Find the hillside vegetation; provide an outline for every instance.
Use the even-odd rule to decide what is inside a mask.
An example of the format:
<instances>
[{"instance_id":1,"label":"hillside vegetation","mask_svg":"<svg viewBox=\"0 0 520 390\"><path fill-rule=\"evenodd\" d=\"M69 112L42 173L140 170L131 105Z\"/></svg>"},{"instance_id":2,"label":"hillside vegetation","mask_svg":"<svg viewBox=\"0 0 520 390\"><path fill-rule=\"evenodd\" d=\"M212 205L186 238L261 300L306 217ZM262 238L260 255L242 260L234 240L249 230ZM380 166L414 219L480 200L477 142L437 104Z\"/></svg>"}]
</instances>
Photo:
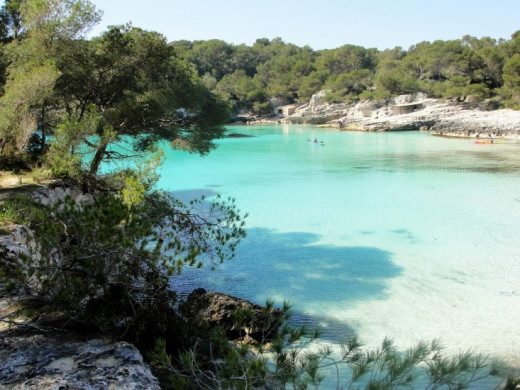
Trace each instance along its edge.
<instances>
[{"instance_id":1,"label":"hillside vegetation","mask_svg":"<svg viewBox=\"0 0 520 390\"><path fill-rule=\"evenodd\" d=\"M302 47L285 43L281 38L257 40L254 45L232 45L220 40L198 41L177 41L172 43L177 54L195 65L206 86L232 102L235 112L244 109L253 110L256 114L269 113L271 109L270 100L276 98L288 103L305 102L319 90L330 90L325 99L330 103L350 102L362 99L382 99L404 94L422 92L431 97L466 99L469 95L474 102L488 99L496 107L520 108L520 32L516 31L509 40L498 40L488 37L478 38L467 35L458 40L427 42L420 42L407 49L399 47L383 51L346 44L336 49L315 51L308 46Z\"/></svg>"}]
</instances>

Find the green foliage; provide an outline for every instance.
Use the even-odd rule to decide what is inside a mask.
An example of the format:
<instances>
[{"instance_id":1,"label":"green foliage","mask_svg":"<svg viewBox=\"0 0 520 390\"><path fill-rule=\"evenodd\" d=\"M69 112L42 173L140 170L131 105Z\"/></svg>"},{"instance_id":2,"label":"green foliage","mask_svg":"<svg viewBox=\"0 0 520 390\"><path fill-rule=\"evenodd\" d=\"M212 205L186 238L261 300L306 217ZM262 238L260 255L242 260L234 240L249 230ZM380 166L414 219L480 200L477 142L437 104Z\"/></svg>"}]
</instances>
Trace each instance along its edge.
<instances>
[{"instance_id":1,"label":"green foliage","mask_svg":"<svg viewBox=\"0 0 520 390\"><path fill-rule=\"evenodd\" d=\"M100 16L88 0L46 0L38 1L32 0L23 2L9 1L3 10L7 13L8 30L14 38L7 43L3 51L9 64L6 69L7 76L5 80L4 92L0 99L0 156L10 158L19 158L23 153L31 136L39 124L43 134L47 125L45 114L50 103L54 98L54 87L60 72L56 66L56 55L60 50L62 41L77 39L99 20Z\"/></svg>"},{"instance_id":2,"label":"green foliage","mask_svg":"<svg viewBox=\"0 0 520 390\"><path fill-rule=\"evenodd\" d=\"M358 70L354 70L348 73L345 73L329 78L327 86L332 92L325 97L325 100L329 102L334 103L345 101L353 101L359 99L359 95L371 87L372 85L371 79L372 75L368 69L362 69Z\"/></svg>"},{"instance_id":3,"label":"green foliage","mask_svg":"<svg viewBox=\"0 0 520 390\"><path fill-rule=\"evenodd\" d=\"M503 70L504 86L504 90L503 92L506 97L507 101L506 105L515 108L520 105L519 101L520 93L520 53L515 53L505 64Z\"/></svg>"},{"instance_id":4,"label":"green foliage","mask_svg":"<svg viewBox=\"0 0 520 390\"><path fill-rule=\"evenodd\" d=\"M21 19L20 10L21 0L5 0L4 4L0 10L0 42L8 42L14 39L18 38L21 27Z\"/></svg>"},{"instance_id":5,"label":"green foliage","mask_svg":"<svg viewBox=\"0 0 520 390\"><path fill-rule=\"evenodd\" d=\"M258 70L258 77L266 87L266 90L269 96L286 98L290 100L297 98L297 93L304 78L308 76L315 70L314 62L315 54L308 46L301 49L293 45L283 45L283 55L278 55L259 65Z\"/></svg>"},{"instance_id":6,"label":"green foliage","mask_svg":"<svg viewBox=\"0 0 520 390\"><path fill-rule=\"evenodd\" d=\"M199 74L202 75L208 73L214 76L218 81L226 74L230 73L233 69L231 57L232 51L232 46L223 41L214 39L214 40L194 42L192 49L191 57L199 70Z\"/></svg>"},{"instance_id":7,"label":"green foliage","mask_svg":"<svg viewBox=\"0 0 520 390\"><path fill-rule=\"evenodd\" d=\"M137 176L126 175L124 189L119 193L101 193L78 202L68 196L51 206L44 206L34 201L18 199L7 201L2 212L3 218L28 225L34 233L36 252L13 264L6 278L20 288L25 288L52 307L65 313L72 319L86 325L126 335L137 342L151 329L166 329L173 313L170 309L175 300L175 295L170 289L170 276L181 271L184 266L200 266L205 263L212 265L233 257L236 245L245 234L242 217L231 200L226 202L206 202L199 200L188 206L161 192L144 192L145 188Z\"/></svg>"},{"instance_id":8,"label":"green foliage","mask_svg":"<svg viewBox=\"0 0 520 390\"><path fill-rule=\"evenodd\" d=\"M92 152L88 169L92 175L96 174L102 161L129 156L120 151L115 154L110 145L120 142L123 135L132 137L134 151L129 153L131 157L148 150L160 140L167 140L178 146L203 154L215 147L213 140L224 135L223 125L229 121L230 115L228 105L210 92L198 76L193 66L175 56L175 50L162 35L127 26L112 27L100 37L89 40L80 39L101 16L88 0L31 0L20 3L11 0L3 9L6 34L15 33L21 38L9 41L0 48L0 78L4 92L0 98L0 153L3 158L17 158L23 154L29 139L38 126L41 133L40 154L47 152L47 135L57 130L57 142L53 143L48 163L57 164L53 169L60 176L78 174L78 159L86 160L77 153Z\"/></svg>"},{"instance_id":9,"label":"green foliage","mask_svg":"<svg viewBox=\"0 0 520 390\"><path fill-rule=\"evenodd\" d=\"M207 352L197 347L179 354L178 358L174 359L167 351L167 346L163 339L157 340L153 351L147 356L151 363L152 367L161 380L161 387L167 389L224 388L248 389L265 384L268 370L266 360L253 355L247 346L234 347L217 332L209 332L209 343L211 350ZM207 359L208 356L218 357L220 361L212 361Z\"/></svg>"},{"instance_id":10,"label":"green foliage","mask_svg":"<svg viewBox=\"0 0 520 390\"><path fill-rule=\"evenodd\" d=\"M41 183L47 180L51 180L53 177L52 172L47 168L42 167L40 168L34 168L31 172L31 178L37 183Z\"/></svg>"},{"instance_id":11,"label":"green foliage","mask_svg":"<svg viewBox=\"0 0 520 390\"><path fill-rule=\"evenodd\" d=\"M504 390L516 390L520 384L520 375L517 371L513 371L508 374L505 385L504 386Z\"/></svg>"},{"instance_id":12,"label":"green foliage","mask_svg":"<svg viewBox=\"0 0 520 390\"><path fill-rule=\"evenodd\" d=\"M267 95L263 87L258 78L249 77L244 70L238 70L231 74L224 76L217 86L218 91L228 94L231 100L235 102L234 112L242 108L247 108L251 109L255 103L265 103L267 99Z\"/></svg>"},{"instance_id":13,"label":"green foliage","mask_svg":"<svg viewBox=\"0 0 520 390\"><path fill-rule=\"evenodd\" d=\"M202 81L204 85L208 90L212 91L216 89L217 84L217 80L215 77L208 73L205 73L203 77L202 76Z\"/></svg>"},{"instance_id":14,"label":"green foliage","mask_svg":"<svg viewBox=\"0 0 520 390\"><path fill-rule=\"evenodd\" d=\"M329 345L312 346L318 341L319 331L309 331L304 327L296 328L284 323L273 340L268 339L253 348L246 345L233 345L222 339L222 333L204 330L205 337L197 339L197 344L175 358L167 352L167 344L158 339L154 351L149 356L151 363L160 374L167 388L233 388L242 389L259 387L305 389L311 387L317 389L324 385L325 378L327 388L354 388L377 389L420 388L428 389L449 388L463 388L485 379L492 383L499 384L507 374L505 367L501 362L489 359L485 356L467 351L451 356L445 354L444 348L437 339L430 342L423 341L404 351L400 351L391 339L385 339L379 348L365 349L356 336L348 337L339 352ZM518 382L518 378L511 373L506 381L509 390ZM236 321L246 320L248 313L238 311L235 316ZM284 303L282 322L290 317L289 307ZM269 301L266 307L272 307Z\"/></svg>"},{"instance_id":15,"label":"green foliage","mask_svg":"<svg viewBox=\"0 0 520 390\"><path fill-rule=\"evenodd\" d=\"M362 69L371 70L375 69L378 61L375 49L367 49L357 46L349 45L345 45L335 50L327 50L323 51L317 61L318 68L327 70L330 75L338 75Z\"/></svg>"},{"instance_id":16,"label":"green foliage","mask_svg":"<svg viewBox=\"0 0 520 390\"><path fill-rule=\"evenodd\" d=\"M327 72L323 70L317 70L315 71L311 71L307 76L302 79L297 92L299 99L311 99L312 95L320 91L324 86L328 76Z\"/></svg>"},{"instance_id":17,"label":"green foliage","mask_svg":"<svg viewBox=\"0 0 520 390\"><path fill-rule=\"evenodd\" d=\"M82 131L74 141L91 150L93 156L89 168L90 174L96 174L102 161L112 159L118 159L149 151L160 139L170 141L174 147L180 147L204 154L214 148L213 139L223 137L223 125L229 121L228 106L208 90L191 65L175 57L174 50L161 35L128 26L117 26L112 28L100 37L88 42L84 41L72 42L59 58L58 66L62 74L57 82L57 88L61 101L69 116L68 121L84 127L90 131ZM130 137L133 153L114 152L110 145L122 142L122 136ZM89 113L97 116L96 124L88 119ZM90 138L92 134L98 138Z\"/></svg>"},{"instance_id":18,"label":"green foliage","mask_svg":"<svg viewBox=\"0 0 520 390\"><path fill-rule=\"evenodd\" d=\"M281 313L272 311L274 303L268 300L262 314L264 319L260 345L253 349L248 344L232 344L226 339L223 331L217 327L208 328L206 322L195 318L188 325L192 336L195 341L192 346L187 346L175 356L169 355L167 343L160 339L156 341L155 348L148 356L153 367L162 379L161 385L167 388L178 389L201 388L225 388L248 389L269 384L271 376L268 357L264 355L268 348L269 343L275 336L272 331L289 317L289 306L285 302ZM251 320L252 314L249 310L238 309L233 313L234 325L240 328Z\"/></svg>"},{"instance_id":19,"label":"green foliage","mask_svg":"<svg viewBox=\"0 0 520 390\"><path fill-rule=\"evenodd\" d=\"M327 97L329 102L349 102L364 98L386 99L397 95L421 92L438 97L464 99L469 95L476 101L492 98L512 108L520 100L514 86L514 56L520 52L519 35L514 33L510 41L500 41L487 37L479 38L465 36L460 40L421 42L405 50L399 47L379 52L375 49L367 49L352 45L345 45L337 49L317 51L285 43L279 38L271 39L259 39L252 47L228 45L220 41L174 42L182 56L196 65L200 74L212 74L218 81L217 86L232 103L235 109L256 107L258 113L261 105L273 97L285 98L290 102L300 102L307 99L320 90L331 90ZM208 55L197 56L199 52L213 53L214 60ZM225 61L217 53L226 53L229 59ZM248 94L244 89L258 91L254 96ZM464 86L460 86L460 78L465 80Z\"/></svg>"},{"instance_id":20,"label":"green foliage","mask_svg":"<svg viewBox=\"0 0 520 390\"><path fill-rule=\"evenodd\" d=\"M2 144L0 147L2 154L9 154L21 155L27 146L31 136L36 129L37 122L35 117L31 111L31 106L41 104L52 88L57 77L58 73L51 61L45 61L39 64L28 64L11 69L8 81L5 87L4 94L0 99L0 106L2 113L0 116L0 139L2 139Z\"/></svg>"},{"instance_id":21,"label":"green foliage","mask_svg":"<svg viewBox=\"0 0 520 390\"><path fill-rule=\"evenodd\" d=\"M488 87L484 84L480 83L478 84L471 84L465 88L464 93L465 95L470 96L475 100L473 101L479 102L484 100L488 98L492 95L492 93Z\"/></svg>"}]
</instances>

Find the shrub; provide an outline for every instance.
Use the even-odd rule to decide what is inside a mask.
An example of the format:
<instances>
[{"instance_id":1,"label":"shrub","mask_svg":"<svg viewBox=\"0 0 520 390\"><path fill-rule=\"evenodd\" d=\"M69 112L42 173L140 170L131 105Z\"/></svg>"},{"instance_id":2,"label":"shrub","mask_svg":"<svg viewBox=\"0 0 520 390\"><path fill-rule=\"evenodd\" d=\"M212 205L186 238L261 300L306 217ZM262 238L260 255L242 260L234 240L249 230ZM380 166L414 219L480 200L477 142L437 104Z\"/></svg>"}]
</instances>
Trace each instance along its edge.
<instances>
[{"instance_id":1,"label":"shrub","mask_svg":"<svg viewBox=\"0 0 520 390\"><path fill-rule=\"evenodd\" d=\"M356 336L349 337L341 346L339 353L334 353L331 345L323 345L317 348L310 348L320 336L318 331L308 331L305 327L295 328L285 324L271 342L252 347L245 345L234 346L222 340L222 332L205 330L206 342L199 342L205 337L199 338L194 346L175 357L167 353L166 343L162 340L157 341L154 351L148 355L153 366L160 374L167 388L183 389L200 388L224 388L245 389L262 387L281 389L290 388L294 389L319 388L323 385L329 388L346 388L384 389L415 388L436 389L440 388L457 389L465 388L474 383L486 379L495 384L502 382L506 372L503 362L489 359L484 355L466 351L453 356L448 356L439 340L423 341L404 351L400 351L391 339L386 338L377 349L364 349ZM519 378L511 374L506 381L506 388L513 389ZM284 306L284 318L288 319L288 307Z\"/></svg>"},{"instance_id":2,"label":"shrub","mask_svg":"<svg viewBox=\"0 0 520 390\"><path fill-rule=\"evenodd\" d=\"M170 276L181 271L183 265L201 266L203 262L221 262L234 256L235 246L245 234L242 219L232 201L205 202L201 200L185 205L165 193L157 192L144 194L143 198L132 198L133 202L125 201L120 192L108 192L89 196L84 194L77 197L83 201L74 200L70 195L59 198L49 205L33 200L12 200L5 205L5 213L18 222L26 223L34 233L37 248L30 257L22 258L9 273L9 281L16 281L17 286L31 289L33 295L42 300L55 310L65 313L73 322L114 333L138 343L149 342L177 321L172 309L176 296L169 288Z\"/></svg>"}]
</instances>

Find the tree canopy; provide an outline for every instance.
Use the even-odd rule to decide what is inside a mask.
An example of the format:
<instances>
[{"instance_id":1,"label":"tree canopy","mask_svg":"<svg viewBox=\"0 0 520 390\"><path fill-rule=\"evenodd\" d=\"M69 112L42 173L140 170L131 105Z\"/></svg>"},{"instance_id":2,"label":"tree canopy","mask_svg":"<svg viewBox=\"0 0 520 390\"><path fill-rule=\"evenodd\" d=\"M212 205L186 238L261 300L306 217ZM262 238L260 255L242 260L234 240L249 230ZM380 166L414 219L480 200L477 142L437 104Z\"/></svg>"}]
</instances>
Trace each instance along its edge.
<instances>
[{"instance_id":1,"label":"tree canopy","mask_svg":"<svg viewBox=\"0 0 520 390\"><path fill-rule=\"evenodd\" d=\"M308 47L301 47L285 43L280 37L270 40L265 38L259 39L251 46L226 44L222 41L180 41L172 43L179 55L195 65L200 75L212 81L211 86L232 102L236 113L241 109L251 109L260 113L269 111L268 101L272 98L283 98L289 103L306 101L313 94L321 90L331 91L325 97L331 102L348 102L366 98L386 98L406 93L423 92L432 97L464 99L469 95L478 102L489 98L496 107L519 107L518 88L514 80L517 73L515 63L519 50L518 33L514 33L510 40L498 40L488 37L477 38L467 35L458 40L426 42L419 42L406 50L400 47L382 51L347 44L336 49L315 51Z\"/></svg>"},{"instance_id":2,"label":"tree canopy","mask_svg":"<svg viewBox=\"0 0 520 390\"><path fill-rule=\"evenodd\" d=\"M4 5L1 15L3 44L0 51L0 78L3 90L0 100L0 152L3 158L15 158L21 155L37 129L41 153L47 148L47 135L52 133L53 141L48 155L53 167L63 174L70 174L69 169L84 170L95 176L103 160L132 156L152 149L161 140L169 141L173 146L204 154L214 147L213 139L223 137L224 125L229 122L228 104L207 88L192 64L176 56L174 45L170 45L161 34L147 31L127 25L111 27L100 36L87 40L83 35L101 18L99 13L88 0L54 0L18 2L11 0ZM123 141L131 144L131 151L127 153L113 146Z\"/></svg>"},{"instance_id":3,"label":"tree canopy","mask_svg":"<svg viewBox=\"0 0 520 390\"><path fill-rule=\"evenodd\" d=\"M229 119L228 107L206 88L192 66L185 61L175 57L173 49L160 34L126 26L111 27L103 36L88 41L75 41L57 57L57 65L61 72L56 85L61 104L66 113L66 120L62 125L62 130L58 135L57 142L68 144L68 137L75 132L76 147L81 147L80 143L91 149L94 155L90 163L90 174L96 174L102 159L123 157L120 152L108 149L109 145L121 141L123 137L130 141L135 152L144 152L160 140L166 140L202 154L206 153L213 148L213 140L223 136L223 126Z\"/></svg>"}]
</instances>

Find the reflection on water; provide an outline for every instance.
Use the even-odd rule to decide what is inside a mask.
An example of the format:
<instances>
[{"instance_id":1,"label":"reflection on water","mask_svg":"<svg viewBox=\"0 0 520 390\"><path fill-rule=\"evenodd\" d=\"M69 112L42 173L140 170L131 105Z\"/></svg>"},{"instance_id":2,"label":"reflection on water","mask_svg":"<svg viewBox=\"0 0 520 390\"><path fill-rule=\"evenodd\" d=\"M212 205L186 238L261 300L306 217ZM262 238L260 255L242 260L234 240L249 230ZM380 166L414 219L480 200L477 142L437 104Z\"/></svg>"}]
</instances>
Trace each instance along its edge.
<instances>
[{"instance_id":1,"label":"reflection on water","mask_svg":"<svg viewBox=\"0 0 520 390\"><path fill-rule=\"evenodd\" d=\"M389 155L385 154L373 156L374 168L386 171L433 171L442 170L455 172L460 171L490 173L520 173L520 156L513 154L500 154L487 152L471 151L453 151L449 152L401 153ZM367 169L363 167L353 167L353 169Z\"/></svg>"}]
</instances>

